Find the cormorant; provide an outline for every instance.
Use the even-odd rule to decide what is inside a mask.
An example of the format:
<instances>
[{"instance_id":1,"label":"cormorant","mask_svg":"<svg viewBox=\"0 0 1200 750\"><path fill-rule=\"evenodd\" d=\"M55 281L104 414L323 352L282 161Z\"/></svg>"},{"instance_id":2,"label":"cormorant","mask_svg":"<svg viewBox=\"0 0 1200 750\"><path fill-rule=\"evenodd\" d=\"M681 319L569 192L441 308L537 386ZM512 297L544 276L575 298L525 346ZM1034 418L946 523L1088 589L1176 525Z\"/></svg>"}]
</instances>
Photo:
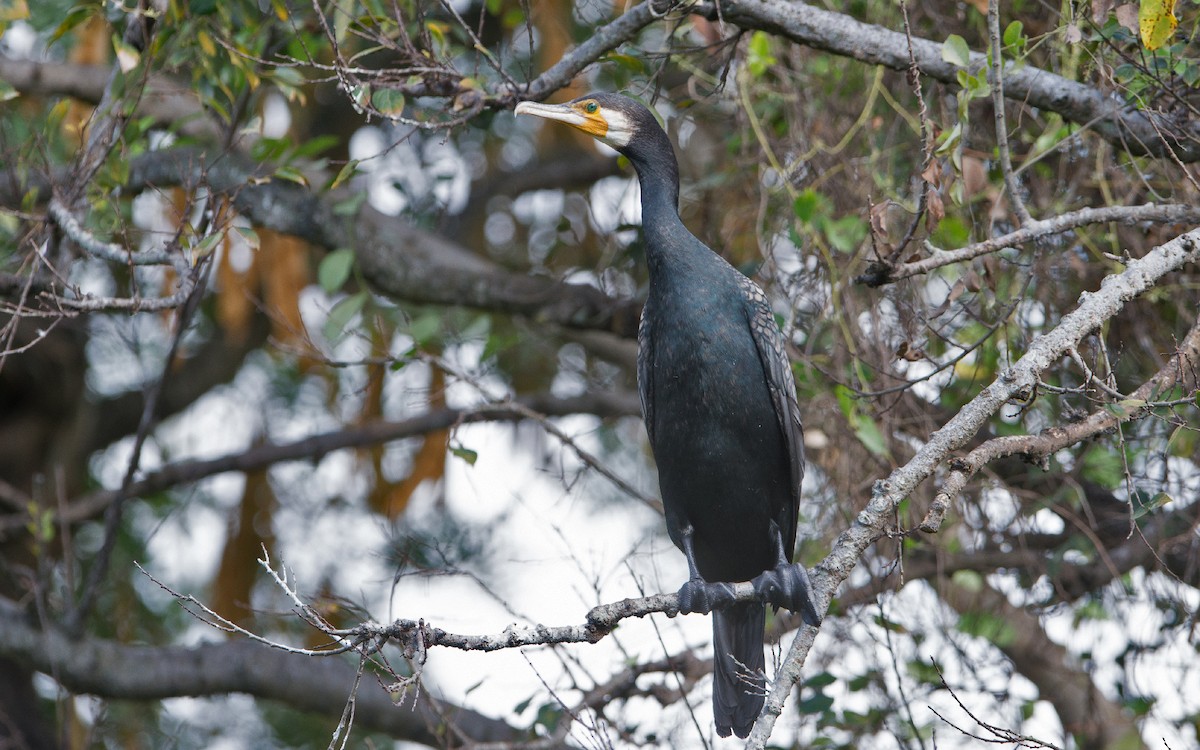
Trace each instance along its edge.
<instances>
[{"instance_id":1,"label":"cormorant","mask_svg":"<svg viewBox=\"0 0 1200 750\"><path fill-rule=\"evenodd\" d=\"M564 122L587 133L627 156L636 171L641 186L642 230L649 273L649 290L639 327L638 382L644 419L657 467L669 538L686 554L690 576L679 592L681 613L713 611L714 651L714 716L718 735L746 737L762 709L765 693L764 654L765 605L759 601L729 604L734 590L728 583L753 580L762 600L800 612L807 624L820 624L803 567L789 563L795 543L800 488L804 470L802 430L792 373L777 324L762 290L686 230L678 214L679 172L672 145L650 110L628 97L594 92L562 105L521 102L514 112Z\"/></svg>"}]
</instances>

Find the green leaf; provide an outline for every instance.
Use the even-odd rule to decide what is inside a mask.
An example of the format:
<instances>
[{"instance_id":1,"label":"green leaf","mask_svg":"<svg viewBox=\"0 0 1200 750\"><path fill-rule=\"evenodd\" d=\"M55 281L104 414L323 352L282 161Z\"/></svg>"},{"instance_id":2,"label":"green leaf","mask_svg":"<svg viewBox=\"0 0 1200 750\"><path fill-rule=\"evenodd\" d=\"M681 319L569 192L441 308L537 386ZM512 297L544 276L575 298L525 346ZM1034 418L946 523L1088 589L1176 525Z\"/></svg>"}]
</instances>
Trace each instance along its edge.
<instances>
[{"instance_id":1,"label":"green leaf","mask_svg":"<svg viewBox=\"0 0 1200 750\"><path fill-rule=\"evenodd\" d=\"M801 700L797 705L797 710L803 714L817 714L826 712L833 706L834 698L818 691L816 694L806 699Z\"/></svg>"},{"instance_id":2,"label":"green leaf","mask_svg":"<svg viewBox=\"0 0 1200 750\"><path fill-rule=\"evenodd\" d=\"M961 569L954 572L951 577L951 582L972 593L977 593L982 590L984 582L980 573L970 570Z\"/></svg>"},{"instance_id":3,"label":"green leaf","mask_svg":"<svg viewBox=\"0 0 1200 750\"><path fill-rule=\"evenodd\" d=\"M832 684L836 681L836 677L828 672L821 672L809 678L804 681L804 686L814 688L820 688Z\"/></svg>"},{"instance_id":4,"label":"green leaf","mask_svg":"<svg viewBox=\"0 0 1200 750\"><path fill-rule=\"evenodd\" d=\"M337 292L349 278L356 258L354 251L349 248L340 248L326 255L322 260L318 269L318 280L321 287L328 293Z\"/></svg>"},{"instance_id":5,"label":"green leaf","mask_svg":"<svg viewBox=\"0 0 1200 750\"><path fill-rule=\"evenodd\" d=\"M113 45L119 67L122 73L128 73L137 67L140 62L141 54L136 48L125 42L122 38L113 35Z\"/></svg>"},{"instance_id":6,"label":"green leaf","mask_svg":"<svg viewBox=\"0 0 1200 750\"><path fill-rule=\"evenodd\" d=\"M1134 513L1134 519L1140 519L1144 516L1169 503L1173 500L1172 496L1164 492L1159 492L1140 506Z\"/></svg>"},{"instance_id":7,"label":"green leaf","mask_svg":"<svg viewBox=\"0 0 1200 750\"><path fill-rule=\"evenodd\" d=\"M636 56L617 52L609 52L601 58L601 61L610 61L615 63L619 66L634 74L642 74L646 72L645 62L640 58Z\"/></svg>"},{"instance_id":8,"label":"green leaf","mask_svg":"<svg viewBox=\"0 0 1200 750\"><path fill-rule=\"evenodd\" d=\"M525 13L518 7L512 7L505 12L502 18L502 25L507 29L512 29L526 22Z\"/></svg>"},{"instance_id":9,"label":"green leaf","mask_svg":"<svg viewBox=\"0 0 1200 750\"><path fill-rule=\"evenodd\" d=\"M957 626L958 630L966 634L984 638L999 647L1008 646L1015 642L1017 635L1016 629L1005 619L990 612L976 611L964 612L960 617Z\"/></svg>"},{"instance_id":10,"label":"green leaf","mask_svg":"<svg viewBox=\"0 0 1200 750\"><path fill-rule=\"evenodd\" d=\"M873 454L885 458L890 458L890 452L887 446L887 439L873 419L862 412L851 391L843 386L836 386L835 393L840 407L858 440Z\"/></svg>"},{"instance_id":11,"label":"green leaf","mask_svg":"<svg viewBox=\"0 0 1200 750\"><path fill-rule=\"evenodd\" d=\"M390 89L379 89L374 92L371 97L372 106L381 113L388 116L397 117L403 113L406 103L406 99L403 93Z\"/></svg>"},{"instance_id":12,"label":"green leaf","mask_svg":"<svg viewBox=\"0 0 1200 750\"><path fill-rule=\"evenodd\" d=\"M958 67L965 68L969 65L970 59L970 50L965 40L962 36L955 34L951 34L944 42L942 48L942 59Z\"/></svg>"},{"instance_id":13,"label":"green leaf","mask_svg":"<svg viewBox=\"0 0 1200 750\"><path fill-rule=\"evenodd\" d=\"M527 710L535 696L530 696L516 705L513 710L513 713L520 714Z\"/></svg>"},{"instance_id":14,"label":"green leaf","mask_svg":"<svg viewBox=\"0 0 1200 750\"><path fill-rule=\"evenodd\" d=\"M1153 707L1156 701L1154 697L1140 696L1126 697L1124 701L1125 706L1131 710L1135 716L1141 717L1147 715Z\"/></svg>"},{"instance_id":15,"label":"green leaf","mask_svg":"<svg viewBox=\"0 0 1200 750\"><path fill-rule=\"evenodd\" d=\"M433 341L440 331L442 323L441 318L438 314L430 312L422 315L416 318L411 322L408 332L419 346Z\"/></svg>"},{"instance_id":16,"label":"green leaf","mask_svg":"<svg viewBox=\"0 0 1200 750\"><path fill-rule=\"evenodd\" d=\"M327 150L333 148L339 144L339 137L327 134L311 138L300 145L295 149L294 156L308 158L314 157Z\"/></svg>"},{"instance_id":17,"label":"green leaf","mask_svg":"<svg viewBox=\"0 0 1200 750\"><path fill-rule=\"evenodd\" d=\"M466 461L469 465L474 466L478 458L478 454L476 451L460 446L450 446L450 451L453 455ZM517 709L518 713L524 709ZM526 701L526 706L529 704Z\"/></svg>"},{"instance_id":18,"label":"green leaf","mask_svg":"<svg viewBox=\"0 0 1200 750\"><path fill-rule=\"evenodd\" d=\"M824 222L822 227L831 245L837 250L843 253L854 253L866 237L868 232L867 223L857 216L849 215L838 219Z\"/></svg>"},{"instance_id":19,"label":"green leaf","mask_svg":"<svg viewBox=\"0 0 1200 750\"><path fill-rule=\"evenodd\" d=\"M80 4L70 10L55 29L50 38L48 44L52 44L67 34L79 25L97 13L99 6ZM33 21L35 28L40 26L36 18ZM38 8L39 4L34 2L33 7ZM46 3L47 8L52 4Z\"/></svg>"},{"instance_id":20,"label":"green leaf","mask_svg":"<svg viewBox=\"0 0 1200 750\"><path fill-rule=\"evenodd\" d=\"M854 434L867 450L874 455L882 457L890 457L890 451L888 450L886 437L873 419L860 413L854 421Z\"/></svg>"},{"instance_id":21,"label":"green leaf","mask_svg":"<svg viewBox=\"0 0 1200 750\"><path fill-rule=\"evenodd\" d=\"M933 685L940 685L941 681L941 677L934 665L923 660L913 660L906 663L907 670L914 678L923 683Z\"/></svg>"},{"instance_id":22,"label":"green leaf","mask_svg":"<svg viewBox=\"0 0 1200 750\"><path fill-rule=\"evenodd\" d=\"M327 189L332 190L336 188L355 174L360 160L350 160L344 165L329 185Z\"/></svg>"},{"instance_id":23,"label":"green leaf","mask_svg":"<svg viewBox=\"0 0 1200 750\"><path fill-rule=\"evenodd\" d=\"M363 310L368 298L368 293L364 291L340 300L331 310L323 327L323 333L326 339L332 342L340 339L351 320Z\"/></svg>"},{"instance_id":24,"label":"green leaf","mask_svg":"<svg viewBox=\"0 0 1200 750\"><path fill-rule=\"evenodd\" d=\"M304 186L308 186L308 180L299 169L289 166L282 166L275 171L275 176L295 183Z\"/></svg>"},{"instance_id":25,"label":"green leaf","mask_svg":"<svg viewBox=\"0 0 1200 750\"><path fill-rule=\"evenodd\" d=\"M535 721L535 725L540 725L549 730L555 729L558 725L563 715L564 710L560 704L556 702L547 702L539 708Z\"/></svg>"},{"instance_id":26,"label":"green leaf","mask_svg":"<svg viewBox=\"0 0 1200 750\"><path fill-rule=\"evenodd\" d=\"M846 685L848 690L852 692L856 692L864 690L874 682L879 679L879 673L873 669L868 671L849 680Z\"/></svg>"},{"instance_id":27,"label":"green leaf","mask_svg":"<svg viewBox=\"0 0 1200 750\"><path fill-rule=\"evenodd\" d=\"M752 35L747 48L747 67L752 76L760 77L773 65L778 61L771 53L771 36L762 31L755 31Z\"/></svg>"},{"instance_id":28,"label":"green leaf","mask_svg":"<svg viewBox=\"0 0 1200 750\"><path fill-rule=\"evenodd\" d=\"M1110 614L1101 602L1094 599L1089 599L1076 609L1074 617L1074 625L1078 626L1081 621L1106 621L1110 619Z\"/></svg>"},{"instance_id":29,"label":"green leaf","mask_svg":"<svg viewBox=\"0 0 1200 750\"><path fill-rule=\"evenodd\" d=\"M225 236L224 232L215 232L205 236L191 248L193 262L211 253L217 245Z\"/></svg>"},{"instance_id":30,"label":"green leaf","mask_svg":"<svg viewBox=\"0 0 1200 750\"><path fill-rule=\"evenodd\" d=\"M965 75L965 87L971 99L982 99L991 96L991 88L985 73L982 71L977 75ZM965 71L959 71L959 78L963 79Z\"/></svg>"},{"instance_id":31,"label":"green leaf","mask_svg":"<svg viewBox=\"0 0 1200 750\"><path fill-rule=\"evenodd\" d=\"M365 191L357 192L334 204L333 209L333 213L338 216L353 216L357 214L366 200L368 196Z\"/></svg>"},{"instance_id":32,"label":"green leaf","mask_svg":"<svg viewBox=\"0 0 1200 750\"><path fill-rule=\"evenodd\" d=\"M874 623L888 631L902 634L909 632L902 624L888 618L878 615L873 617Z\"/></svg>"},{"instance_id":33,"label":"green leaf","mask_svg":"<svg viewBox=\"0 0 1200 750\"><path fill-rule=\"evenodd\" d=\"M1018 20L1013 20L1005 29L1002 36L1004 46L1009 47L1024 47L1023 28L1023 23Z\"/></svg>"},{"instance_id":34,"label":"green leaf","mask_svg":"<svg viewBox=\"0 0 1200 750\"><path fill-rule=\"evenodd\" d=\"M931 239L935 245L944 248L955 248L964 246L970 240L970 227L959 217L951 215L944 218L934 231Z\"/></svg>"},{"instance_id":35,"label":"green leaf","mask_svg":"<svg viewBox=\"0 0 1200 750\"><path fill-rule=\"evenodd\" d=\"M796 217L803 223L811 223L822 209L825 201L824 196L812 188L808 188L797 195L792 206Z\"/></svg>"},{"instance_id":36,"label":"green leaf","mask_svg":"<svg viewBox=\"0 0 1200 750\"><path fill-rule=\"evenodd\" d=\"M19 96L19 92L10 84L6 81L0 80L0 102L5 102L16 98Z\"/></svg>"},{"instance_id":37,"label":"green leaf","mask_svg":"<svg viewBox=\"0 0 1200 750\"><path fill-rule=\"evenodd\" d=\"M235 230L249 246L252 249L257 251L260 247L261 243L260 237L252 227L244 226L234 226Z\"/></svg>"},{"instance_id":38,"label":"green leaf","mask_svg":"<svg viewBox=\"0 0 1200 750\"><path fill-rule=\"evenodd\" d=\"M1124 420L1131 417L1148 404L1144 399L1123 399L1114 403L1106 404L1105 409L1118 418Z\"/></svg>"},{"instance_id":39,"label":"green leaf","mask_svg":"<svg viewBox=\"0 0 1200 750\"><path fill-rule=\"evenodd\" d=\"M1109 446L1098 444L1087 450L1083 458L1083 473L1084 477L1107 488L1112 489L1121 485L1124 475L1124 463L1120 453Z\"/></svg>"}]
</instances>

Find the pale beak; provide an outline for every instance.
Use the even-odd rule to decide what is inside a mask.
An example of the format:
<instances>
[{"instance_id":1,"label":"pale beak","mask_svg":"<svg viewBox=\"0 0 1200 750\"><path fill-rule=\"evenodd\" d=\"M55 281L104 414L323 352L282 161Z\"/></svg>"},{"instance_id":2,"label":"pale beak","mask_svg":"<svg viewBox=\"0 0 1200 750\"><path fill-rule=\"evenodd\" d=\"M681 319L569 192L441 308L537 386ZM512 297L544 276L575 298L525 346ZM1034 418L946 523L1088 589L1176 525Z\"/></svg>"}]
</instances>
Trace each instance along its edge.
<instances>
[{"instance_id":1,"label":"pale beak","mask_svg":"<svg viewBox=\"0 0 1200 750\"><path fill-rule=\"evenodd\" d=\"M586 118L568 105L547 104L525 101L518 104L513 112L518 115L525 114L562 122L579 127L587 122Z\"/></svg>"}]
</instances>

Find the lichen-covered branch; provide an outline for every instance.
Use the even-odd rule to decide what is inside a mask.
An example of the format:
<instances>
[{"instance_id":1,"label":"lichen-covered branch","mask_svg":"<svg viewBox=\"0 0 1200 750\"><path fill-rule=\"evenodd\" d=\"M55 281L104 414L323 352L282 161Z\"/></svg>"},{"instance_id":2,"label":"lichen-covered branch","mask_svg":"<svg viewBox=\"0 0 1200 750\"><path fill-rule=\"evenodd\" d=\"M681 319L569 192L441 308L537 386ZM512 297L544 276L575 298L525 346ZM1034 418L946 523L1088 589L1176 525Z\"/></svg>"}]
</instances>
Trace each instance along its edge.
<instances>
[{"instance_id":1,"label":"lichen-covered branch","mask_svg":"<svg viewBox=\"0 0 1200 750\"><path fill-rule=\"evenodd\" d=\"M133 646L91 637L69 637L59 631L35 629L13 606L0 603L0 657L52 676L73 693L97 695L108 699L145 701L187 696L196 697L241 693L277 701L299 709L326 715L337 715L354 688L356 669L341 658L311 659L244 640L188 646ZM423 744L440 745L438 730L446 728L442 717L451 717L456 731L471 742L517 742L527 737L524 730L468 709L428 698L418 701L414 709L396 706L391 695L368 678L355 696L355 724Z\"/></svg>"},{"instance_id":2,"label":"lichen-covered branch","mask_svg":"<svg viewBox=\"0 0 1200 750\"><path fill-rule=\"evenodd\" d=\"M944 509L960 493L970 479L986 464L1006 456L1021 455L1036 463L1062 449L1106 432L1123 423L1143 417L1155 406L1154 398L1179 384L1187 392L1195 393L1200 375L1200 320L1190 330L1166 365L1113 408L1098 409L1083 420L1052 426L1035 435L1014 435L995 437L976 447L964 458L953 461L942 489L935 498L935 508ZM925 531L937 531L937 518L931 518Z\"/></svg>"},{"instance_id":3,"label":"lichen-covered branch","mask_svg":"<svg viewBox=\"0 0 1200 750\"><path fill-rule=\"evenodd\" d=\"M953 250L944 250L927 243L925 248L930 256L918 260L896 264L888 264L876 261L870 264L866 272L856 278L855 282L874 287L929 273L937 269L964 262L1008 248L1017 246L1084 226L1114 222L1125 224L1148 222L1172 224L1200 224L1200 207L1183 204L1148 204L1140 206L1115 206L1081 209L1043 220L1034 221L1006 234Z\"/></svg>"},{"instance_id":4,"label":"lichen-covered branch","mask_svg":"<svg viewBox=\"0 0 1200 750\"><path fill-rule=\"evenodd\" d=\"M1200 161L1200 125L1194 122L1179 124L1167 113L1138 110L1092 85L1074 81L1030 65L1005 72L1004 91L1006 98L1058 114L1079 125L1089 127L1118 147L1135 154L1160 156L1172 153L1183 162ZM712 19L785 37L793 42L874 65L881 65L901 72L909 69L909 42L902 33L800 2L780 0L723 0L696 6L696 11ZM922 74L956 87L959 67L942 58L942 42L912 37L912 55ZM969 58L969 69L980 70L986 66L986 54L972 51Z\"/></svg>"},{"instance_id":5,"label":"lichen-covered branch","mask_svg":"<svg viewBox=\"0 0 1200 750\"><path fill-rule=\"evenodd\" d=\"M1099 290L1082 295L1078 305L1049 332L1033 340L1024 355L966 405L940 429L934 432L910 460L874 486L871 499L849 528L840 535L827 558L809 574L818 608L826 609L836 590L849 576L867 548L888 531L897 505L923 482L929 478L1005 404L1014 399L1025 400L1037 386L1042 373L1092 331L1118 313L1125 303L1156 285L1162 277L1188 263L1200 262L1200 228L1155 248L1126 267L1124 271L1105 278ZM788 695L799 679L802 668L818 629L806 626L800 629L777 673L760 718L745 745L758 750L765 746ZM930 510L929 529L937 529L949 499L943 498Z\"/></svg>"}]
</instances>

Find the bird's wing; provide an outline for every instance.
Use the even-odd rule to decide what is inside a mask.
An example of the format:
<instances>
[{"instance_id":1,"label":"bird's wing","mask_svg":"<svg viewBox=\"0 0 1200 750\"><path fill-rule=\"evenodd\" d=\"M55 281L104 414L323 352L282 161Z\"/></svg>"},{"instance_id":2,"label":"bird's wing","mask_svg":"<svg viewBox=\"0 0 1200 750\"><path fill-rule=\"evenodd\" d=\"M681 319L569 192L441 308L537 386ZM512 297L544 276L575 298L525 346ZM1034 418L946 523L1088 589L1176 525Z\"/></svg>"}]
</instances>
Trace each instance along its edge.
<instances>
[{"instance_id":1,"label":"bird's wing","mask_svg":"<svg viewBox=\"0 0 1200 750\"><path fill-rule=\"evenodd\" d=\"M637 379L638 388L645 426L648 434L651 446L655 446L653 408L654 404L652 376L653 367L651 337L650 328L647 321L648 317L644 307L642 316L640 320L638 334Z\"/></svg>"},{"instance_id":2,"label":"bird's wing","mask_svg":"<svg viewBox=\"0 0 1200 750\"><path fill-rule=\"evenodd\" d=\"M790 361L786 353L782 336L764 292L752 281L739 273L739 282L743 288L750 328L765 374L780 429L785 437L791 464L792 504L785 512L783 528L786 552L790 555L794 546L797 524L799 495L805 467L801 418Z\"/></svg>"}]
</instances>

